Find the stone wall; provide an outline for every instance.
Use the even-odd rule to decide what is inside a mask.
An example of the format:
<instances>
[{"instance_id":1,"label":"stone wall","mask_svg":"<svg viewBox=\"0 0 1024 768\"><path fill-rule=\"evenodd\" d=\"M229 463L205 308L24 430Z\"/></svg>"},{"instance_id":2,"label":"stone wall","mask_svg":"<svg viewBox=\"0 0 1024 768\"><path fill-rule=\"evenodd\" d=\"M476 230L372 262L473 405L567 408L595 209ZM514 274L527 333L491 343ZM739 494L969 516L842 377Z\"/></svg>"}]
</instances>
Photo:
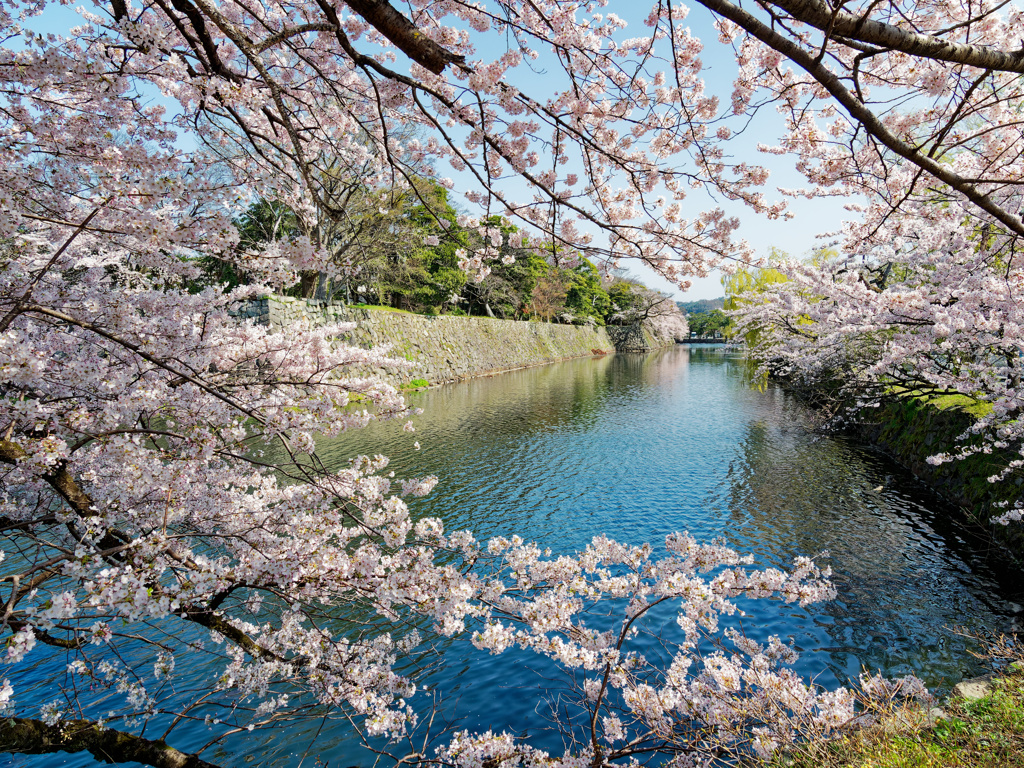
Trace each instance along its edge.
<instances>
[{"instance_id":1,"label":"stone wall","mask_svg":"<svg viewBox=\"0 0 1024 768\"><path fill-rule=\"evenodd\" d=\"M298 299L273 296L257 299L239 308L238 315L276 328L285 328L303 316L319 323L356 322L357 328L341 337L349 343L366 348L387 344L391 346L391 355L418 363L412 371L377 370L372 372L402 384L421 378L432 384L451 382L502 371L539 365L566 359L612 352L615 347L604 328L472 317L438 316L432 317L381 309L352 308L343 305L319 304Z\"/></svg>"},{"instance_id":2,"label":"stone wall","mask_svg":"<svg viewBox=\"0 0 1024 768\"><path fill-rule=\"evenodd\" d=\"M872 442L940 495L962 507L969 519L988 526L995 539L1005 545L1017 562L1024 563L1024 525L1017 523L1006 526L989 524L992 517L998 516L1024 496L1024 469L1017 468L999 482L989 483L988 478L1003 472L1019 455L1008 449L977 453L965 458L936 465L927 463L927 457L941 453L955 454L964 445L958 438L968 432L980 414L972 414L955 405L942 407L918 397L906 396L893 399L865 413L861 420L848 428L859 438ZM977 446L982 442L977 436L970 436L965 444Z\"/></svg>"},{"instance_id":3,"label":"stone wall","mask_svg":"<svg viewBox=\"0 0 1024 768\"><path fill-rule=\"evenodd\" d=\"M616 350L620 352L647 352L669 346L674 346L677 342L673 335L665 333L659 333L659 330L652 325L645 323L635 323L630 325L620 326L608 326L607 332Z\"/></svg>"}]
</instances>

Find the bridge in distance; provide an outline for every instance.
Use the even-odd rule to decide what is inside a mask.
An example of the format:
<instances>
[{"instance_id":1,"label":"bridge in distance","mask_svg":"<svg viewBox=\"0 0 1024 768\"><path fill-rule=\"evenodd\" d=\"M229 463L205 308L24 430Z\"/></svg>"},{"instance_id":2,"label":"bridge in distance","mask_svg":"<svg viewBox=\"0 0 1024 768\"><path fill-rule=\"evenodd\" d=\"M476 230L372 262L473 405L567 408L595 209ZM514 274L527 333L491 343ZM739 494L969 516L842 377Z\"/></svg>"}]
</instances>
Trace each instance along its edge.
<instances>
[{"instance_id":1,"label":"bridge in distance","mask_svg":"<svg viewBox=\"0 0 1024 768\"><path fill-rule=\"evenodd\" d=\"M728 340L722 337L700 337L692 336L677 343L686 344L724 344L728 343Z\"/></svg>"}]
</instances>

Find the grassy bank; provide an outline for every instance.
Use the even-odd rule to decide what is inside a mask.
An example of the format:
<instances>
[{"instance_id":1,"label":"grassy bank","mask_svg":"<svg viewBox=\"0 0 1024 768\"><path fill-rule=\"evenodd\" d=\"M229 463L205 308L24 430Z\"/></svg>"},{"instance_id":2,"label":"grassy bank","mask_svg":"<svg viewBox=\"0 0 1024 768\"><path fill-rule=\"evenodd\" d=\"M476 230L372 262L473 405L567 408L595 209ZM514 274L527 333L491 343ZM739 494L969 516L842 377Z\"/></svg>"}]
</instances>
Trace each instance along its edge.
<instances>
[{"instance_id":1,"label":"grassy bank","mask_svg":"<svg viewBox=\"0 0 1024 768\"><path fill-rule=\"evenodd\" d=\"M877 726L856 731L831 741L806 744L766 763L769 768L1010 768L1024 765L1024 668L1018 664L1003 676L993 681L991 694L973 701L955 700L942 705L942 714L930 722L920 713L910 710L894 712Z\"/></svg>"}]
</instances>

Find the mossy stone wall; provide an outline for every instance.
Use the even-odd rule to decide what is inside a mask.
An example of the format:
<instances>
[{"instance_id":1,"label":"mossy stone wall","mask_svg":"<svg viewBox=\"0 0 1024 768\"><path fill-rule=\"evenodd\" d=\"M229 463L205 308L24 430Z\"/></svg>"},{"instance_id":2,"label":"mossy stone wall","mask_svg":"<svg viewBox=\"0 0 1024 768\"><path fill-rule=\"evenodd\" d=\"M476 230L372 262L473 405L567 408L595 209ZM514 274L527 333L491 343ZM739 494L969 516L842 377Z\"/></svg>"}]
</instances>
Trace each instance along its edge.
<instances>
[{"instance_id":1,"label":"mossy stone wall","mask_svg":"<svg viewBox=\"0 0 1024 768\"><path fill-rule=\"evenodd\" d=\"M425 316L383 309L354 308L343 305L317 303L285 297L269 296L249 302L239 309L239 315L273 327L285 328L303 317L317 323L355 322L357 328L341 336L344 341L365 348L390 344L392 357L401 358L417 363L413 370L378 370L367 372L382 375L401 385L422 378L432 385L578 357L608 354L615 348L604 328L457 316Z\"/></svg>"},{"instance_id":2,"label":"mossy stone wall","mask_svg":"<svg viewBox=\"0 0 1024 768\"><path fill-rule=\"evenodd\" d=\"M894 397L872 412L864 412L856 430L858 435L876 444L928 485L947 498L961 505L971 518L982 524L988 524L992 517L1001 513L1005 504L1011 505L1024 494L1024 473L1017 469L998 482L989 482L989 478L1001 472L1014 457L1007 452L978 453L965 458L934 465L927 462L929 456L945 453L956 454L963 445L958 439L976 421L969 408L948 406L919 397L907 395ZM990 529L996 537L1009 547L1017 559L1024 560L1024 524L1012 523L1008 526L992 525ZM977 438L968 438L966 446L977 442Z\"/></svg>"}]
</instances>

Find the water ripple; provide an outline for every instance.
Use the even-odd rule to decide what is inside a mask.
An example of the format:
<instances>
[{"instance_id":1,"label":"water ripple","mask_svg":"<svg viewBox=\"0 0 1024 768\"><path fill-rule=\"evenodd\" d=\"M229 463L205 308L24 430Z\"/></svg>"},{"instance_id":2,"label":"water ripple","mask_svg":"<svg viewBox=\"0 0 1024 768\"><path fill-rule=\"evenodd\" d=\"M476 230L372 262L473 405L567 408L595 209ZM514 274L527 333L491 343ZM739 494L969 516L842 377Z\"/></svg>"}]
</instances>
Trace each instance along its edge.
<instances>
[{"instance_id":1,"label":"water ripple","mask_svg":"<svg viewBox=\"0 0 1024 768\"><path fill-rule=\"evenodd\" d=\"M791 637L804 651L799 668L828 685L847 679L865 667L893 674L913 671L940 688L974 671L965 640L948 630L965 622L977 630L1000 631L1010 627L1019 588L1012 574L971 551L972 534L955 522L954 512L881 455L848 439L822 437L811 430L812 416L777 387L760 393L745 385L740 358L715 350L681 348L660 353L575 361L429 391L418 395L420 453L410 450L411 439L386 426L327 447L341 461L369 440L377 451L391 455L397 474L437 474L441 481L434 493L417 506L416 513L440 515L449 528L471 528L480 537L517 532L562 552L578 550L598 532L631 542L660 542L667 533L685 529L703 539L723 538L764 565L786 566L795 557L829 551L840 596L834 602L801 610L767 601L749 604L744 630L755 638L775 634ZM471 679L505 680L517 686L536 686L502 657L475 660ZM472 653L451 660L450 686L484 706L457 678ZM531 718L532 704L498 719ZM485 708L476 715L481 724L498 714Z\"/></svg>"},{"instance_id":2,"label":"water ripple","mask_svg":"<svg viewBox=\"0 0 1024 768\"><path fill-rule=\"evenodd\" d=\"M966 640L949 630L960 623L990 633L1009 629L1020 590L1016 574L1001 570L970 546L972 533L955 522L951 511L880 454L843 438L823 438L810 430L811 415L776 387L760 393L744 384L741 359L718 350L679 348L649 355L624 355L545 366L414 394L412 398L424 411L412 436L391 423L321 444L323 456L339 468L357 453L384 453L399 477L437 475L441 482L431 495L412 504L414 515L440 515L449 530L469 528L480 538L515 532L564 553L580 549L598 532L632 543L661 542L667 533L686 529L701 539L723 538L764 565L786 566L795 557L829 551L839 597L831 603L800 608L775 601L745 601L742 629L756 640L775 634L791 640L802 653L797 670L829 686L869 668L892 674L915 673L942 688L975 671ZM461 640L452 643L426 682L446 699L445 715L464 718L461 727L507 729L529 734L535 745L561 751L537 703L559 678L551 663L516 652L491 657ZM292 766L316 733L301 724L283 727L259 742L232 743L226 762ZM369 764L349 730L319 733L314 752L331 765ZM672 632L671 614L654 616L655 630ZM642 649L658 652L653 638ZM411 702L423 707L426 693Z\"/></svg>"}]
</instances>

